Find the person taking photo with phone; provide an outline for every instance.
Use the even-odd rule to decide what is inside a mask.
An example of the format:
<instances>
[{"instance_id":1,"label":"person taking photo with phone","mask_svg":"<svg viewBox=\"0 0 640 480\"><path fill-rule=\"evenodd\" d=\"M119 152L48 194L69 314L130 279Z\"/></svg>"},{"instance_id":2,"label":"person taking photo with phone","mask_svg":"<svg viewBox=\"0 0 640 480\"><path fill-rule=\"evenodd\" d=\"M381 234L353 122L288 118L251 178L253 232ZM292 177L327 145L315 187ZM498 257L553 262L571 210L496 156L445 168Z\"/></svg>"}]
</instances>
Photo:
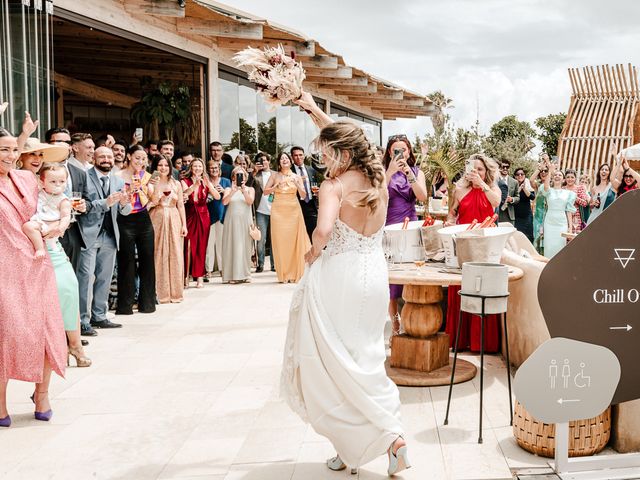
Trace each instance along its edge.
<instances>
[{"instance_id":1,"label":"person taking photo with phone","mask_svg":"<svg viewBox=\"0 0 640 480\"><path fill-rule=\"evenodd\" d=\"M252 207L255 197L255 189L247 186L248 174L243 168L238 166L233 170L231 187L225 189L222 201L227 207L225 218L225 226L223 232L222 275L223 283L243 283L249 281L251 276L251 267L252 239L249 233L251 225L253 224Z\"/></svg>"},{"instance_id":2,"label":"person taking photo with phone","mask_svg":"<svg viewBox=\"0 0 640 480\"><path fill-rule=\"evenodd\" d=\"M389 200L387 210L386 225L401 223L408 217L412 221L417 220L416 201L427 202L429 197L424 174L416 165L416 161L411 144L406 135L394 135L389 138L382 161L386 171L386 177ZM402 285L395 285L391 284L390 292L389 314L392 321L392 335L400 334L400 318L398 312L398 300L402 295L403 289Z\"/></svg>"}]
</instances>

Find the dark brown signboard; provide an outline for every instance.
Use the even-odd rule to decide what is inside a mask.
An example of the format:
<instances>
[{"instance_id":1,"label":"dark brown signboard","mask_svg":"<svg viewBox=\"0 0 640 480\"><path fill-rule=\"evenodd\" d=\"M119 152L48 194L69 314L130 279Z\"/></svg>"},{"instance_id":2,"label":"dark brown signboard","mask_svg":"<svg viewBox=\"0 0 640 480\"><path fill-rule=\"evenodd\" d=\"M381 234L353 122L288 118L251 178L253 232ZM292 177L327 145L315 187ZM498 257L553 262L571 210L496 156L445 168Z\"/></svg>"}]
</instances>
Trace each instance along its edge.
<instances>
[{"instance_id":1,"label":"dark brown signboard","mask_svg":"<svg viewBox=\"0 0 640 480\"><path fill-rule=\"evenodd\" d=\"M538 297L551 337L564 337L607 347L618 357L621 368L621 378L611 404L640 398L640 189L622 195L591 224L552 259L543 270L538 285Z\"/></svg>"}]
</instances>

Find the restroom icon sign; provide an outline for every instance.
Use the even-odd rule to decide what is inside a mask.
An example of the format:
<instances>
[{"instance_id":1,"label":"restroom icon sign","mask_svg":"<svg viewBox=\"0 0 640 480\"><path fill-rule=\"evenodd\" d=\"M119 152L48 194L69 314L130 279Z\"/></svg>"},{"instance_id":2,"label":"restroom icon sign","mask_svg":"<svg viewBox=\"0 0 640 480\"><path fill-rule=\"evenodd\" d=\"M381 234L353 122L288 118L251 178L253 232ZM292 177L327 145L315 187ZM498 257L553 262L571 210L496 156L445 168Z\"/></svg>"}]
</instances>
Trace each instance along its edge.
<instances>
[{"instance_id":1,"label":"restroom icon sign","mask_svg":"<svg viewBox=\"0 0 640 480\"><path fill-rule=\"evenodd\" d=\"M624 270L626 267L630 261L635 260L634 256L635 252L635 249L615 248L615 255L614 260L617 260L621 265Z\"/></svg>"}]
</instances>

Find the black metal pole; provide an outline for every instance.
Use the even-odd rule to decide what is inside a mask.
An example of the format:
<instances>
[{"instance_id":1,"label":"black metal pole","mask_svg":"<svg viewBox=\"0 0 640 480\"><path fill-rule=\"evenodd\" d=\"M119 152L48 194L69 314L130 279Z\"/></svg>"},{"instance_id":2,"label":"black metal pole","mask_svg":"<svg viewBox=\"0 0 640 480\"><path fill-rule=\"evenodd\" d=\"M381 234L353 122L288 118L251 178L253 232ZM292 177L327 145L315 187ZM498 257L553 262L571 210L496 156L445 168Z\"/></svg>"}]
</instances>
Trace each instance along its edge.
<instances>
[{"instance_id":1,"label":"black metal pole","mask_svg":"<svg viewBox=\"0 0 640 480\"><path fill-rule=\"evenodd\" d=\"M483 407L483 377L484 367L483 369L484 361L484 332L485 310L485 297L482 297L481 324L481 334L480 338L481 342L480 349L481 356L480 363L480 401L479 424L479 432L478 443L483 444L482 433Z\"/></svg>"},{"instance_id":2,"label":"black metal pole","mask_svg":"<svg viewBox=\"0 0 640 480\"><path fill-rule=\"evenodd\" d=\"M507 314L506 310L503 314L503 318L505 337L506 353L507 373L509 397L510 415L510 425L513 426L513 407L512 402L511 379L510 368L509 345L508 335L507 320Z\"/></svg>"},{"instance_id":3,"label":"black metal pole","mask_svg":"<svg viewBox=\"0 0 640 480\"><path fill-rule=\"evenodd\" d=\"M462 311L460 308L459 312L459 316L456 334L454 345L454 357L449 388L448 398L447 405L446 414L444 422L444 425L448 425L448 415L449 415L451 399L456 367L457 358L459 343L459 339L461 327L462 319Z\"/></svg>"}]
</instances>

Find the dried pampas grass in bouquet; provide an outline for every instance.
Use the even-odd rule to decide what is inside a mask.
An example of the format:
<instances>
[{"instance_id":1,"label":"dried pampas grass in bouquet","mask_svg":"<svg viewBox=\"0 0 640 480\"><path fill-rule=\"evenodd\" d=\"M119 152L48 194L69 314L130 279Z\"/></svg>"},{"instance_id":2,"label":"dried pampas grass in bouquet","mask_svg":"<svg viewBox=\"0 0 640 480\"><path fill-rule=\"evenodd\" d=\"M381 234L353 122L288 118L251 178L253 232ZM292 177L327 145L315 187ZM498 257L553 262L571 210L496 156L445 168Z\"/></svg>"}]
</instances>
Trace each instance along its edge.
<instances>
[{"instance_id":1,"label":"dried pampas grass in bouquet","mask_svg":"<svg viewBox=\"0 0 640 480\"><path fill-rule=\"evenodd\" d=\"M263 50L250 47L237 53L234 58L238 66L250 67L248 79L254 83L268 104L274 108L299 98L302 93L302 83L305 77L305 73L300 62L296 61L293 57L286 54L282 45L275 47L267 47Z\"/></svg>"}]
</instances>

